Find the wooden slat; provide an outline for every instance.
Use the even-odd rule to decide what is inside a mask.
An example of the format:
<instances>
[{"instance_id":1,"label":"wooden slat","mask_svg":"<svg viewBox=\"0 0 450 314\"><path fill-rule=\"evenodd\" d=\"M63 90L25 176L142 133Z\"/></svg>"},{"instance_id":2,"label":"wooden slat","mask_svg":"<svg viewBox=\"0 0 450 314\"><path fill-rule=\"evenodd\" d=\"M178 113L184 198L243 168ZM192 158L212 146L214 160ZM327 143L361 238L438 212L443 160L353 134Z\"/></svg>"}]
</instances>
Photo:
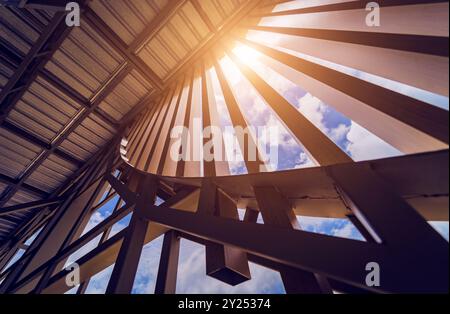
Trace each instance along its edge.
<instances>
[{"instance_id":1,"label":"wooden slat","mask_svg":"<svg viewBox=\"0 0 450 314\"><path fill-rule=\"evenodd\" d=\"M256 41L263 43L270 47L273 42L272 35L280 39L277 46L328 61L395 81L441 95L448 96L449 92L448 84L449 76L447 71L449 60L447 57L436 56L419 53L396 50L364 45L341 42L334 40L321 39L299 36L286 35L279 33L261 33L258 31L252 34Z\"/></svg>"},{"instance_id":2,"label":"wooden slat","mask_svg":"<svg viewBox=\"0 0 450 314\"><path fill-rule=\"evenodd\" d=\"M211 129L210 105L209 101L207 85L206 72L205 64L203 62L201 71L202 101L202 110L203 126L203 130L207 129L207 128ZM206 144L212 139L212 135L210 138L203 137L203 157L204 177L211 177L216 175L215 160L205 160L205 154L214 154L214 148L213 146L210 152L206 150L207 146Z\"/></svg>"},{"instance_id":3,"label":"wooden slat","mask_svg":"<svg viewBox=\"0 0 450 314\"><path fill-rule=\"evenodd\" d=\"M443 142L448 144L449 140L448 128L449 122L448 114L446 110L436 107L415 99L360 79L337 71L315 63L305 60L255 42L240 38L239 39L242 43L251 47L270 57L283 63L298 71L324 83L366 104L371 107L388 115ZM369 115L366 119L371 119Z\"/></svg>"},{"instance_id":4,"label":"wooden slat","mask_svg":"<svg viewBox=\"0 0 450 314\"><path fill-rule=\"evenodd\" d=\"M214 65L212 61L208 58L206 65L205 72L206 88L208 101L208 105L210 118L210 124L222 132L219 138L214 139L214 160L215 172L217 176L224 176L230 174L229 163L227 159L222 127L221 126L221 118L219 115L217 102L216 97L216 93L219 91L215 91L212 83L211 70L214 69Z\"/></svg>"},{"instance_id":5,"label":"wooden slat","mask_svg":"<svg viewBox=\"0 0 450 314\"><path fill-rule=\"evenodd\" d=\"M219 54L214 54L213 63L223 94L233 126L234 127L241 127L245 130L248 126L247 121L246 121L228 81L224 74L221 66L218 61L219 59ZM248 173L255 173L262 172L266 170L263 157L262 157L254 138L249 134L247 137L247 141L239 141L240 148ZM256 160L250 160L250 154L249 148L254 147L256 148Z\"/></svg>"},{"instance_id":6,"label":"wooden slat","mask_svg":"<svg viewBox=\"0 0 450 314\"><path fill-rule=\"evenodd\" d=\"M176 109L178 101L178 96L183 88L182 81L177 82L173 88L173 93L169 102L167 106L167 109L160 126L156 133L155 138L152 149L149 155L151 159L147 163L145 168L147 172L155 173L157 170L157 166L162 157L161 153L163 148L164 139L170 137L170 132L169 123L167 123L171 118L176 116L177 112Z\"/></svg>"},{"instance_id":7,"label":"wooden slat","mask_svg":"<svg viewBox=\"0 0 450 314\"><path fill-rule=\"evenodd\" d=\"M245 64L228 48L228 54L244 75L252 84L266 102L278 116L281 122L285 124L290 132L295 136L304 147L310 158L320 165L327 165L352 161L352 159L346 154L324 134L318 129L295 108L284 98L279 94L255 72L251 68Z\"/></svg>"},{"instance_id":8,"label":"wooden slat","mask_svg":"<svg viewBox=\"0 0 450 314\"><path fill-rule=\"evenodd\" d=\"M192 100L194 84L194 79L195 73L193 70L192 72L189 85L189 91L188 96L185 113L183 124L183 127L187 129L189 128L189 123L191 115L192 107ZM183 160L183 155L182 158L177 164L176 172L176 176L184 176L185 172L185 160ZM181 146L180 148L180 153L181 151Z\"/></svg>"},{"instance_id":9,"label":"wooden slat","mask_svg":"<svg viewBox=\"0 0 450 314\"><path fill-rule=\"evenodd\" d=\"M444 57L448 57L449 52L448 47L444 45L449 39L444 37L417 35L395 34L350 31L336 30L306 29L284 27L250 26L249 30L255 30L289 35L335 41L381 48L426 54Z\"/></svg>"},{"instance_id":10,"label":"wooden slat","mask_svg":"<svg viewBox=\"0 0 450 314\"><path fill-rule=\"evenodd\" d=\"M165 136L164 145L161 154L161 156L156 173L158 174L162 174L166 163L166 159L170 158L170 145L172 141L170 134L171 131L175 125L177 117L180 109L181 111L180 105L182 100L182 96L185 88L185 86L188 82L188 78L186 75L181 81L181 85L175 106L174 112L171 119L169 126L169 131L166 137Z\"/></svg>"}]
</instances>

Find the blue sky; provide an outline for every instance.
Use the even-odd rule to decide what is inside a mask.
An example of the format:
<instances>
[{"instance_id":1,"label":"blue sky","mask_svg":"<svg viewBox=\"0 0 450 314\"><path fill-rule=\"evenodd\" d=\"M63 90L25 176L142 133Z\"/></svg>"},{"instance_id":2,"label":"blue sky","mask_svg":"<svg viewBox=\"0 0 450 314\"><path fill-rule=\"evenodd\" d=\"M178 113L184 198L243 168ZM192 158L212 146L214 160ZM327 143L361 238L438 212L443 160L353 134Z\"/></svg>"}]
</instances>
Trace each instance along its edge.
<instances>
[{"instance_id":1,"label":"blue sky","mask_svg":"<svg viewBox=\"0 0 450 314\"><path fill-rule=\"evenodd\" d=\"M327 136L356 161L402 155L399 151L356 123L335 110L331 104L327 104L258 61L257 53L245 49L234 51L293 106L297 109ZM227 285L207 276L204 257L205 251L203 246L182 239L177 286L177 293L284 293L284 289L278 273L260 266L250 263L252 280L233 287ZM279 122L276 116L245 78L240 73L236 66L226 57L220 63L240 105L245 118L250 125L277 125L280 129L278 163L272 167L277 170L310 167L314 165L302 147ZM278 47L277 48L287 52L333 68L340 71L397 91L448 110L448 98L421 90L366 73L302 55L297 52ZM143 247L142 253L132 293L152 293L154 289L162 242L162 236ZM348 220L304 217L298 217L302 230L363 241L364 239ZM215 72L211 70L212 81L222 127L230 126L231 122ZM87 293L103 293L112 270L111 266L95 276L87 289ZM448 240L449 234L447 221L431 224ZM246 169L242 161L230 165L231 174L245 173ZM100 221L110 213L110 209L102 209L93 216L93 223ZM269 44L266 35L254 33L249 34L249 39L256 40ZM129 221L123 221L116 226L117 230L126 226ZM269 37L270 45L275 47L278 42ZM261 216L258 222L262 223Z\"/></svg>"},{"instance_id":2,"label":"blue sky","mask_svg":"<svg viewBox=\"0 0 450 314\"><path fill-rule=\"evenodd\" d=\"M375 159L401 155L399 151L358 124L334 109L332 103L327 104L306 90L290 81L259 61L257 52L245 47L234 50L237 55L292 105L344 151L356 161ZM205 251L203 246L183 239L181 245L177 286L177 293L285 293L279 273L250 262L252 280L233 287L207 276L204 257ZM223 70L234 92L245 118L250 125L257 126L266 125L278 127L280 131L278 163L272 165L273 170L282 170L315 166L303 148L277 119L276 115L258 94L251 84L245 79L229 58L225 57L221 62ZM449 106L448 98L383 78L312 57L282 47L285 41L295 41L295 37L284 35L273 36L263 32L249 32L248 39L254 40L294 55L393 90L448 110ZM162 236L144 246L141 257L132 293L153 293L157 274L162 241ZM349 220L305 217L297 217L302 230L363 241L362 237ZM215 71L211 70L212 82L222 128L232 125ZM112 265L93 277L85 293L104 293L114 265ZM117 196L93 214L84 233L91 229L110 215L117 200ZM68 264L75 261L98 245L99 236L69 257ZM449 222L431 222L432 226L448 241L449 235ZM110 237L129 225L131 213L113 226ZM246 173L245 164L241 161L230 164L230 173L235 174ZM289 24L287 17L271 19L269 25L278 26ZM23 252L19 251L9 264L18 260ZM289 9L289 3L278 6L280 10ZM244 211L239 210L241 218ZM299 0L294 5L301 5ZM262 223L261 216L257 223Z\"/></svg>"},{"instance_id":3,"label":"blue sky","mask_svg":"<svg viewBox=\"0 0 450 314\"><path fill-rule=\"evenodd\" d=\"M182 238L180 252L177 285L177 293L199 294L216 293L240 293L244 294L257 293L272 293L279 294L285 292L279 273L249 262L252 279L234 287L223 283L206 275L205 256L205 250L203 246ZM141 255L132 293L139 294L150 294L154 292L162 244L163 236L161 236L144 246ZM356 229L348 220L340 219L304 217L298 216L298 220L302 229L306 231L363 241L364 239ZM93 276L85 293L91 294L104 294L114 264ZM90 229L110 215L117 199L107 203L93 215L86 228L85 232ZM88 244L70 257L71 262L87 253L97 245L98 240ZM447 222L431 223L448 241L449 231ZM113 226L116 233L126 227L129 222L129 216ZM239 209L239 219L243 219L244 210ZM256 222L263 223L261 214ZM75 293L76 289L72 289L67 293Z\"/></svg>"}]
</instances>

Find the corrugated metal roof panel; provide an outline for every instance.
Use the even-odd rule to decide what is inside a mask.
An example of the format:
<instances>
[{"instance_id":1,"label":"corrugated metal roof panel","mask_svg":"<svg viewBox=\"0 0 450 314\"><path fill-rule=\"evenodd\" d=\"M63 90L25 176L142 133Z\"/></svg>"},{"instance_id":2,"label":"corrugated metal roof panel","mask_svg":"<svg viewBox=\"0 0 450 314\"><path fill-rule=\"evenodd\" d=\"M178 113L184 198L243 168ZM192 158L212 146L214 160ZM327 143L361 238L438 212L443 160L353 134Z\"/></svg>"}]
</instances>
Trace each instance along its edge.
<instances>
[{"instance_id":1,"label":"corrugated metal roof panel","mask_svg":"<svg viewBox=\"0 0 450 314\"><path fill-rule=\"evenodd\" d=\"M224 14L222 13L221 12L220 7L220 2L225 2L225 0L218 1L208 0L206 1L199 1L199 4L204 11L206 13L213 25L217 27L225 18Z\"/></svg>"},{"instance_id":2,"label":"corrugated metal roof panel","mask_svg":"<svg viewBox=\"0 0 450 314\"><path fill-rule=\"evenodd\" d=\"M40 34L37 30L30 26L27 22L21 11L16 9L2 6L0 8L1 12L0 19L0 37L5 40L12 45L19 51L23 54L25 54L28 52L32 45L38 38Z\"/></svg>"},{"instance_id":3,"label":"corrugated metal roof panel","mask_svg":"<svg viewBox=\"0 0 450 314\"><path fill-rule=\"evenodd\" d=\"M195 8L191 2L187 2L181 9L179 13L185 20L190 28L192 29L195 34L199 34L197 35L202 39L206 37L210 31L208 27L201 17L199 13Z\"/></svg>"},{"instance_id":4,"label":"corrugated metal roof panel","mask_svg":"<svg viewBox=\"0 0 450 314\"><path fill-rule=\"evenodd\" d=\"M96 91L100 89L101 85L106 82L114 71L123 61L119 54L114 51L100 36L85 23L81 23L81 27L75 27L68 38L62 43L61 48L56 51L51 61L48 62L45 68L54 74L64 82L75 89L86 98L90 98Z\"/></svg>"},{"instance_id":5,"label":"corrugated metal roof panel","mask_svg":"<svg viewBox=\"0 0 450 314\"><path fill-rule=\"evenodd\" d=\"M133 70L124 79L106 98L100 105L98 106L117 121L118 121L153 89L150 83L145 80L137 71Z\"/></svg>"},{"instance_id":6,"label":"corrugated metal roof panel","mask_svg":"<svg viewBox=\"0 0 450 314\"><path fill-rule=\"evenodd\" d=\"M187 55L198 47L202 42L206 40L211 33L211 31L191 1L187 1L167 23L151 38L137 54L161 79L165 79L182 61ZM206 1L199 1L200 7L215 26L219 26L226 18L239 8L239 2L230 0L222 1L216 1L208 0Z\"/></svg>"},{"instance_id":7,"label":"corrugated metal roof panel","mask_svg":"<svg viewBox=\"0 0 450 314\"><path fill-rule=\"evenodd\" d=\"M115 133L115 129L102 120L94 112L80 124L68 137L61 145L61 148L65 151L83 160L87 160L93 154L101 147L107 143L107 141L111 139Z\"/></svg>"},{"instance_id":8,"label":"corrugated metal roof panel","mask_svg":"<svg viewBox=\"0 0 450 314\"><path fill-rule=\"evenodd\" d=\"M0 183L0 195L2 194L7 187L8 185L1 182Z\"/></svg>"},{"instance_id":9,"label":"corrugated metal roof panel","mask_svg":"<svg viewBox=\"0 0 450 314\"><path fill-rule=\"evenodd\" d=\"M113 74L127 62L126 66L135 67L134 61L127 61L92 28L89 23L82 19L81 26L73 28L60 45L58 49L44 67L47 73L40 73L29 86L9 113L7 120L22 137L13 134L4 128L0 128L0 173L13 179L21 177L32 163L36 168L24 182L28 185L49 193L62 185L76 170L77 166L52 154L44 160L42 149L24 139L35 136L49 143L60 136L67 136L58 148L71 156L86 161L112 138L118 131L106 121L119 120L148 94L154 91L152 84L142 77L142 73L134 69L111 91L105 84L111 81ZM184 1L182 6L169 6L174 2L167 0L93 0L88 4L95 12L129 47L130 53L139 57L163 80L173 73L212 33L191 0ZM20 9L0 7L0 90L2 91L27 54L49 24L54 13L42 10ZM198 2L215 26L219 26L244 0L202 0ZM26 211L9 215L7 219L0 219L0 238L4 237L16 227L15 220L19 223L32 212ZM110 93L100 102L101 118L96 113L96 108L84 121L74 120L90 102L104 92ZM33 195L20 189L15 193L6 193L6 198L0 200L8 206L38 199ZM165 9L170 14L149 38L143 38L152 22ZM75 121L79 124L70 134L66 134L67 126ZM2 182L0 193L4 193L8 186ZM26 81L26 73L21 73L22 82ZM139 37L139 44L132 42ZM76 101L87 102L82 104Z\"/></svg>"},{"instance_id":10,"label":"corrugated metal roof panel","mask_svg":"<svg viewBox=\"0 0 450 314\"><path fill-rule=\"evenodd\" d=\"M98 1L91 1L90 6L104 21L125 43L130 44L158 14L168 2L168 0L161 0L155 1L149 0L145 1L141 0L126 0L107 1L102 0Z\"/></svg>"},{"instance_id":11,"label":"corrugated metal roof panel","mask_svg":"<svg viewBox=\"0 0 450 314\"><path fill-rule=\"evenodd\" d=\"M24 129L50 143L77 112L80 108L80 106L41 77L39 77L31 85L10 113L7 120L23 129Z\"/></svg>"},{"instance_id":12,"label":"corrugated metal roof panel","mask_svg":"<svg viewBox=\"0 0 450 314\"><path fill-rule=\"evenodd\" d=\"M17 136L2 128L0 128L0 172L12 178L17 178L41 151L41 149L35 145Z\"/></svg>"},{"instance_id":13,"label":"corrugated metal roof panel","mask_svg":"<svg viewBox=\"0 0 450 314\"><path fill-rule=\"evenodd\" d=\"M4 6L0 6L0 49L2 52L0 55L0 91L1 91L20 64L34 43L48 24L53 14L53 13L42 10L24 9L18 9Z\"/></svg>"},{"instance_id":14,"label":"corrugated metal roof panel","mask_svg":"<svg viewBox=\"0 0 450 314\"><path fill-rule=\"evenodd\" d=\"M52 154L40 165L25 182L40 189L47 192L51 192L57 188L63 183L75 172L77 168L73 165Z\"/></svg>"},{"instance_id":15,"label":"corrugated metal roof panel","mask_svg":"<svg viewBox=\"0 0 450 314\"><path fill-rule=\"evenodd\" d=\"M12 199L8 202L7 206L13 206L18 204L25 203L38 200L39 198L36 196L26 191L22 190L18 190ZM29 212L27 211L21 211L23 212L10 214L9 213L8 217L13 217L20 218L25 216Z\"/></svg>"}]
</instances>

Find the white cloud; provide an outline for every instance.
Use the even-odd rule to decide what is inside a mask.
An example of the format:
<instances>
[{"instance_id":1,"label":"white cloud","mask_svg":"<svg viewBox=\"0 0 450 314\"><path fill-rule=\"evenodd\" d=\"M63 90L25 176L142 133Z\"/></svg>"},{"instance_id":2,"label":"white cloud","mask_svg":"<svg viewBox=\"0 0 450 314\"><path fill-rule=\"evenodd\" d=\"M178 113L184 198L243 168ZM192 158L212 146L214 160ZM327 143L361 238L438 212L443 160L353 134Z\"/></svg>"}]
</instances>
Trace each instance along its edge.
<instances>
[{"instance_id":1,"label":"white cloud","mask_svg":"<svg viewBox=\"0 0 450 314\"><path fill-rule=\"evenodd\" d=\"M344 226L344 227L339 228L335 228L331 231L334 236L346 238L351 238L354 233L354 228L355 228L352 224L348 223L347 222Z\"/></svg>"},{"instance_id":2,"label":"white cloud","mask_svg":"<svg viewBox=\"0 0 450 314\"><path fill-rule=\"evenodd\" d=\"M350 130L347 135L348 142L347 149L350 153L352 157L355 161L367 160L401 155L401 153L390 145L385 142L368 131L356 123L352 122Z\"/></svg>"},{"instance_id":3,"label":"white cloud","mask_svg":"<svg viewBox=\"0 0 450 314\"><path fill-rule=\"evenodd\" d=\"M133 288L133 293L146 294L150 294L154 292L159 264L160 257L163 239L163 236L161 236L144 246L142 251L137 270Z\"/></svg>"},{"instance_id":4,"label":"white cloud","mask_svg":"<svg viewBox=\"0 0 450 314\"><path fill-rule=\"evenodd\" d=\"M329 132L328 128L324 124L324 115L326 111L327 107L321 100L308 93L299 99L298 98L298 103L297 107L302 114L312 123L318 128L327 134Z\"/></svg>"},{"instance_id":5,"label":"white cloud","mask_svg":"<svg viewBox=\"0 0 450 314\"><path fill-rule=\"evenodd\" d=\"M348 126L344 124L339 124L337 128L331 129L330 134L331 139L335 142L339 142L345 139L346 139L347 136L350 130L350 126Z\"/></svg>"},{"instance_id":6,"label":"white cloud","mask_svg":"<svg viewBox=\"0 0 450 314\"><path fill-rule=\"evenodd\" d=\"M310 159L308 157L306 153L305 152L301 152L299 156L298 160L296 160L296 164L294 168L296 169L312 167L316 166L314 162Z\"/></svg>"},{"instance_id":7,"label":"white cloud","mask_svg":"<svg viewBox=\"0 0 450 314\"><path fill-rule=\"evenodd\" d=\"M114 264L110 266L101 271L92 277L87 288L86 289L85 294L104 294L106 291L107 286L113 270L114 266Z\"/></svg>"},{"instance_id":8,"label":"white cloud","mask_svg":"<svg viewBox=\"0 0 450 314\"><path fill-rule=\"evenodd\" d=\"M271 293L284 292L284 288L282 287L281 278L278 272L250 263L250 268L252 279L243 283L233 287L218 280L206 275L204 247L186 240L182 240L182 246L180 254L180 261L177 285L177 293L203 294L216 293L242 293L246 294L255 293Z\"/></svg>"}]
</instances>

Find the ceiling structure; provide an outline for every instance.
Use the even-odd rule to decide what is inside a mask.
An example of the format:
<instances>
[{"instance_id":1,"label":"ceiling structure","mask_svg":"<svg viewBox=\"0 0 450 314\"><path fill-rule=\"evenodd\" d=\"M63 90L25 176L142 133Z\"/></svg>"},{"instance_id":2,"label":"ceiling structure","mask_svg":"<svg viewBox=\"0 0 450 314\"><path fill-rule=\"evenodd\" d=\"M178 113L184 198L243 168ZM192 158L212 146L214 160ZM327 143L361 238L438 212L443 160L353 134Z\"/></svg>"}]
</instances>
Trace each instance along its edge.
<instances>
[{"instance_id":1,"label":"ceiling structure","mask_svg":"<svg viewBox=\"0 0 450 314\"><path fill-rule=\"evenodd\" d=\"M158 276L176 278L174 238L184 237L206 245L206 267L215 266L217 249L224 252L222 267L207 270L208 275L233 285L250 279L248 260L279 271L287 292L310 291L301 281L311 277L315 291L330 293L333 286L317 286L320 282L339 283L366 290L362 275L366 261L376 257L387 264L386 286L369 288L372 292L435 291L448 291L448 243L428 224L429 220L448 221L448 175L441 170L448 166L448 111L384 85L351 75L328 64L314 62L304 54L448 97L448 27L437 27L449 2L434 0L381 1L386 7L388 23L370 31L356 20L366 14L362 1L293 1L297 7L283 7L284 0L105 0L79 1L82 10L80 27L68 27L65 22L65 1L0 0L0 48L0 270L0 293L66 292L64 263L70 255L101 234L96 248L78 259L84 277L77 291L82 294L93 275L115 263L106 293L130 293L143 245L164 234L164 247ZM174 126L177 114L186 128L193 119L192 103L203 120L203 126L216 125L219 120L212 77L216 78L233 125L248 125L220 58L225 55L301 145L317 167L269 173L243 157L248 175L231 176L217 160L195 165L179 161L166 163L170 141L168 130ZM259 61L282 76L303 87L406 155L396 158L357 162L296 109L264 77L236 55L233 42L252 48L262 55ZM349 219L366 241L326 236L300 231L295 215ZM282 42L279 47L244 36L242 30L296 37L296 43ZM82 235L93 212L118 195L113 214ZM111 227L133 211L131 224L112 236ZM276 25L272 18L294 16L294 25ZM410 26L404 17L425 10L429 11ZM21 248L26 252L11 268L5 265ZM419 283L408 274L422 266ZM158 290L175 292L175 282ZM244 224L239 218L237 208L245 208ZM153 206L157 195L163 200L162 206ZM259 214L266 221L261 225L256 223ZM237 258L227 261L226 252ZM404 267L404 259L415 261ZM37 234L31 245L25 243ZM349 258L356 267L348 267Z\"/></svg>"},{"instance_id":2,"label":"ceiling structure","mask_svg":"<svg viewBox=\"0 0 450 314\"><path fill-rule=\"evenodd\" d=\"M0 43L2 53L0 59L0 208L47 198L72 181L80 172L80 168L118 133L122 126L144 107L150 105L163 89L175 78L213 42L220 36L222 30L237 22L256 2L241 0L201 1L195 0L100 1L80 1L82 11L80 27L67 27L65 23L65 1L2 1L7 6L0 6ZM20 212L0 215L0 241L13 231L32 211Z\"/></svg>"}]
</instances>

